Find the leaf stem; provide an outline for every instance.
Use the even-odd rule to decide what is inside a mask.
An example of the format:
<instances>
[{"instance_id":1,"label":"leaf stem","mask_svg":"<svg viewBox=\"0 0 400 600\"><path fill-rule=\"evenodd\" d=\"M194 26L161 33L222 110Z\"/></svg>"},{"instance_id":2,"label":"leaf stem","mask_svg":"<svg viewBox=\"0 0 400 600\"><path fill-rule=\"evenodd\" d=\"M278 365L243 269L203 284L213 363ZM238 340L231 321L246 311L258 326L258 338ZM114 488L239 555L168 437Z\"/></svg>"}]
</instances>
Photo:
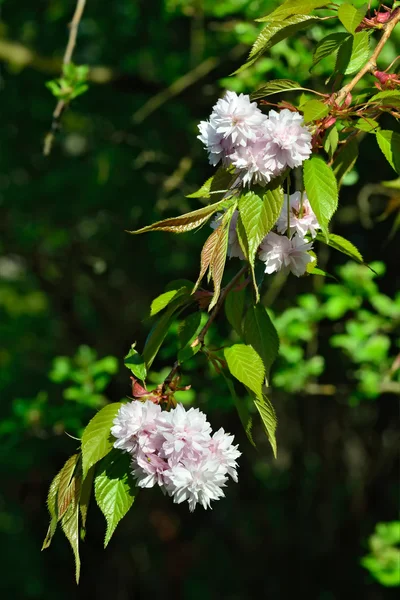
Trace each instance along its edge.
<instances>
[{"instance_id":1,"label":"leaf stem","mask_svg":"<svg viewBox=\"0 0 400 600\"><path fill-rule=\"evenodd\" d=\"M377 45L373 53L368 61L355 77L346 85L341 88L336 97L336 101L338 105L341 105L345 100L348 95L357 84L364 76L368 72L373 72L377 67L376 61L397 24L400 22L400 7L394 13L393 18L384 25L383 26L384 32Z\"/></svg>"},{"instance_id":2,"label":"leaf stem","mask_svg":"<svg viewBox=\"0 0 400 600\"><path fill-rule=\"evenodd\" d=\"M211 313L209 318L201 331L194 341L192 342L191 347L195 347L200 344L202 345L204 343L204 339L211 325L215 319L226 297L229 292L236 284L242 275L248 270L248 266L246 265L239 271L221 292L220 296L214 308Z\"/></svg>"},{"instance_id":3,"label":"leaf stem","mask_svg":"<svg viewBox=\"0 0 400 600\"><path fill-rule=\"evenodd\" d=\"M75 11L71 22L69 26L70 29L68 41L63 59L63 67L71 62L73 52L75 47L79 25L82 18L86 3L86 0L77 0ZM59 100L53 113L53 119L50 132L46 135L44 143L43 154L47 157L51 152L55 134L59 128L59 122L62 114L66 106L66 102L63 100Z\"/></svg>"}]
</instances>

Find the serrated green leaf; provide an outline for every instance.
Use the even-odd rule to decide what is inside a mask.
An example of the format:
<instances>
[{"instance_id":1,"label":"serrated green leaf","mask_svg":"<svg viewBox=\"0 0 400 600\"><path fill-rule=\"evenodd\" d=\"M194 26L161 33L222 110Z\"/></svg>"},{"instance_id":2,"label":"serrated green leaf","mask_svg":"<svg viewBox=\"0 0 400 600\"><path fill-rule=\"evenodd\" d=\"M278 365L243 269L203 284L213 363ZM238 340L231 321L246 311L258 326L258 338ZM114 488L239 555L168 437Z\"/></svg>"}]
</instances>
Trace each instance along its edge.
<instances>
[{"instance_id":1,"label":"serrated green leaf","mask_svg":"<svg viewBox=\"0 0 400 600\"><path fill-rule=\"evenodd\" d=\"M352 169L356 162L358 157L358 141L354 138L347 143L346 143L337 155L334 160L332 165L333 171L336 177L339 187L345 175Z\"/></svg>"},{"instance_id":2,"label":"serrated green leaf","mask_svg":"<svg viewBox=\"0 0 400 600\"><path fill-rule=\"evenodd\" d=\"M231 290L227 295L225 301L225 313L228 321L233 328L239 336L242 336L242 323L246 291L247 290L243 289L239 291Z\"/></svg>"},{"instance_id":3,"label":"serrated green leaf","mask_svg":"<svg viewBox=\"0 0 400 600\"><path fill-rule=\"evenodd\" d=\"M305 123L309 123L309 122L321 119L329 113L329 107L322 102L318 100L313 99L305 103L301 108L303 112L304 118Z\"/></svg>"},{"instance_id":4,"label":"serrated green leaf","mask_svg":"<svg viewBox=\"0 0 400 600\"><path fill-rule=\"evenodd\" d=\"M316 237L317 240L325 243L329 246L347 255L360 264L364 264L363 258L361 254L358 250L352 243L341 236L334 234L330 233L328 240L318 233Z\"/></svg>"},{"instance_id":5,"label":"serrated green leaf","mask_svg":"<svg viewBox=\"0 0 400 600\"><path fill-rule=\"evenodd\" d=\"M376 133L376 138L379 146L382 152L389 163L396 172L400 175L400 134L396 132L388 130L381 130Z\"/></svg>"},{"instance_id":6,"label":"serrated green leaf","mask_svg":"<svg viewBox=\"0 0 400 600\"><path fill-rule=\"evenodd\" d=\"M329 0L288 0L272 12L264 17L255 20L262 22L267 22L275 20L283 20L292 15L300 14L304 15L308 15L312 10L326 6L329 4Z\"/></svg>"},{"instance_id":7,"label":"serrated green leaf","mask_svg":"<svg viewBox=\"0 0 400 600\"><path fill-rule=\"evenodd\" d=\"M170 303L164 313L154 324L147 337L143 351L143 357L147 369L149 369L155 358L167 334L172 321L176 313L179 314L183 307L187 306L194 301L193 296L181 296Z\"/></svg>"},{"instance_id":8,"label":"serrated green leaf","mask_svg":"<svg viewBox=\"0 0 400 600\"><path fill-rule=\"evenodd\" d=\"M233 381L226 374L222 372L222 374L228 386L231 395L235 405L238 415L243 427L247 437L252 446L256 447L252 434L253 419L247 407L245 398L238 398Z\"/></svg>"},{"instance_id":9,"label":"serrated green leaf","mask_svg":"<svg viewBox=\"0 0 400 600\"><path fill-rule=\"evenodd\" d=\"M308 27L320 21L320 18L300 14L296 14L284 20L273 21L263 29L254 44L250 52L247 62L234 73L237 74L254 63L270 48L279 42L294 35L299 31Z\"/></svg>"},{"instance_id":10,"label":"serrated green leaf","mask_svg":"<svg viewBox=\"0 0 400 600\"><path fill-rule=\"evenodd\" d=\"M279 348L279 339L277 331L270 318L265 307L259 304L254 306L250 306L246 314L243 325L244 339L245 343L252 346L261 358L263 362L266 376L269 378L270 369L278 354Z\"/></svg>"},{"instance_id":11,"label":"serrated green leaf","mask_svg":"<svg viewBox=\"0 0 400 600\"><path fill-rule=\"evenodd\" d=\"M217 211L227 207L231 201L228 200L223 200L180 216L167 219L157 222L135 231L127 231L131 234L139 234L151 231L166 231L174 233L182 233L190 231L199 227L204 223Z\"/></svg>"},{"instance_id":12,"label":"serrated green leaf","mask_svg":"<svg viewBox=\"0 0 400 600\"><path fill-rule=\"evenodd\" d=\"M335 125L331 125L333 126L327 131L327 134L324 140L324 149L328 156L331 160L337 148L339 140L339 136L338 131Z\"/></svg>"},{"instance_id":13,"label":"serrated green leaf","mask_svg":"<svg viewBox=\"0 0 400 600\"><path fill-rule=\"evenodd\" d=\"M104 545L106 547L112 536L118 523L125 515L131 507L134 501L137 490L131 475L131 458L129 454L116 449L114 449L100 462L95 479L95 495L96 501L106 520L107 524L107 528Z\"/></svg>"},{"instance_id":14,"label":"serrated green leaf","mask_svg":"<svg viewBox=\"0 0 400 600\"><path fill-rule=\"evenodd\" d=\"M126 356L124 358L124 365L132 372L134 376L142 381L145 381L147 375L147 371L145 363L143 358L135 349L133 345Z\"/></svg>"},{"instance_id":15,"label":"serrated green leaf","mask_svg":"<svg viewBox=\"0 0 400 600\"><path fill-rule=\"evenodd\" d=\"M86 524L88 509L91 497L93 487L93 483L95 468L94 464L89 470L86 477L82 483L79 502L81 517L82 530L81 531L81 539L85 539L86 529Z\"/></svg>"},{"instance_id":16,"label":"serrated green leaf","mask_svg":"<svg viewBox=\"0 0 400 600\"><path fill-rule=\"evenodd\" d=\"M392 90L385 90L387 91L382 91L376 94L369 99L368 104L372 103L376 103L380 106L387 106L396 108L400 108L400 91Z\"/></svg>"},{"instance_id":17,"label":"serrated green leaf","mask_svg":"<svg viewBox=\"0 0 400 600\"><path fill-rule=\"evenodd\" d=\"M359 118L358 120L354 125L355 128L368 133L375 133L379 130L381 129L381 128L379 124L376 120L372 119L369 117Z\"/></svg>"},{"instance_id":18,"label":"serrated green leaf","mask_svg":"<svg viewBox=\"0 0 400 600\"><path fill-rule=\"evenodd\" d=\"M353 5L345 3L338 7L338 17L341 22L350 34L354 34L356 29L360 24L364 17L366 13L368 5L366 4L357 10Z\"/></svg>"},{"instance_id":19,"label":"serrated green leaf","mask_svg":"<svg viewBox=\"0 0 400 600\"><path fill-rule=\"evenodd\" d=\"M200 189L193 193L186 196L188 198L203 198L218 197L218 193L225 194L230 188L237 176L231 173L222 167L220 167L212 177L211 177L202 185Z\"/></svg>"},{"instance_id":20,"label":"serrated green leaf","mask_svg":"<svg viewBox=\"0 0 400 600\"><path fill-rule=\"evenodd\" d=\"M57 503L57 507L58 519L60 520L66 512L69 506L74 503L76 496L76 481L75 473L80 456L79 454L75 454L68 459L60 472L60 477L58 486Z\"/></svg>"},{"instance_id":21,"label":"serrated green leaf","mask_svg":"<svg viewBox=\"0 0 400 600\"><path fill-rule=\"evenodd\" d=\"M179 297L189 293L189 289L187 287L183 287L179 289L171 290L165 292L153 300L151 304L150 311L150 316L154 316L169 305L171 301L176 299Z\"/></svg>"},{"instance_id":22,"label":"serrated green leaf","mask_svg":"<svg viewBox=\"0 0 400 600\"><path fill-rule=\"evenodd\" d=\"M113 446L114 440L110 431L115 417L122 404L120 401L115 403L111 403L102 408L91 420L85 429L82 436L82 457L83 479L85 479L90 468L108 454Z\"/></svg>"},{"instance_id":23,"label":"serrated green leaf","mask_svg":"<svg viewBox=\"0 0 400 600\"><path fill-rule=\"evenodd\" d=\"M313 62L311 70L322 60L326 57L333 55L337 51L344 41L350 39L350 35L346 33L342 32L339 32L330 34L322 39L317 45L314 52L313 58Z\"/></svg>"},{"instance_id":24,"label":"serrated green leaf","mask_svg":"<svg viewBox=\"0 0 400 600\"><path fill-rule=\"evenodd\" d=\"M62 469L53 479L50 485L48 494L47 499L47 506L50 517L50 522L46 536L42 546L42 550L43 550L49 547L57 527L58 517L58 504L57 499L58 495L58 491L61 473Z\"/></svg>"},{"instance_id":25,"label":"serrated green leaf","mask_svg":"<svg viewBox=\"0 0 400 600\"><path fill-rule=\"evenodd\" d=\"M277 420L275 411L273 406L269 399L265 395L260 398L258 397L254 398L254 403L259 413L263 423L268 438L272 448L275 459L277 456L277 451L276 434Z\"/></svg>"},{"instance_id":26,"label":"serrated green leaf","mask_svg":"<svg viewBox=\"0 0 400 600\"><path fill-rule=\"evenodd\" d=\"M73 551L75 562L75 573L76 583L79 583L80 571L79 540L79 506L78 503L70 505L67 511L61 521L61 527L70 544Z\"/></svg>"},{"instance_id":27,"label":"serrated green leaf","mask_svg":"<svg viewBox=\"0 0 400 600\"><path fill-rule=\"evenodd\" d=\"M304 184L308 199L315 214L326 239L328 240L329 236L328 227L330 221L337 208L338 202L338 190L335 176L331 168L319 156L314 156L304 162Z\"/></svg>"},{"instance_id":28,"label":"serrated green leaf","mask_svg":"<svg viewBox=\"0 0 400 600\"><path fill-rule=\"evenodd\" d=\"M258 398L262 399L262 388L265 377L265 372L263 362L261 358L251 345L240 344L236 344L228 348L224 348L224 354L230 373L239 381L252 391Z\"/></svg>"},{"instance_id":29,"label":"serrated green leaf","mask_svg":"<svg viewBox=\"0 0 400 600\"><path fill-rule=\"evenodd\" d=\"M340 46L335 67L335 71L344 75L353 74L360 70L368 60L370 51L369 46L369 33L365 31L361 31L345 40Z\"/></svg>"},{"instance_id":30,"label":"serrated green leaf","mask_svg":"<svg viewBox=\"0 0 400 600\"><path fill-rule=\"evenodd\" d=\"M255 100L269 96L274 94L288 91L301 90L307 90L296 82L288 79L277 79L269 82L261 87L250 95L251 100Z\"/></svg>"},{"instance_id":31,"label":"serrated green leaf","mask_svg":"<svg viewBox=\"0 0 400 600\"><path fill-rule=\"evenodd\" d=\"M334 280L337 281L337 280L335 277L323 270L318 268L319 267L315 267L310 274L315 275L326 277Z\"/></svg>"},{"instance_id":32,"label":"serrated green leaf","mask_svg":"<svg viewBox=\"0 0 400 600\"><path fill-rule=\"evenodd\" d=\"M239 208L239 216L237 224L237 228L238 238L244 254L249 263L251 269L257 302L259 298L258 287L256 281L254 269L254 263L257 250L261 242L275 224L280 214L283 204L283 191L280 184L280 181L276 181L266 189L259 194L251 191L239 197L238 210Z\"/></svg>"}]
</instances>

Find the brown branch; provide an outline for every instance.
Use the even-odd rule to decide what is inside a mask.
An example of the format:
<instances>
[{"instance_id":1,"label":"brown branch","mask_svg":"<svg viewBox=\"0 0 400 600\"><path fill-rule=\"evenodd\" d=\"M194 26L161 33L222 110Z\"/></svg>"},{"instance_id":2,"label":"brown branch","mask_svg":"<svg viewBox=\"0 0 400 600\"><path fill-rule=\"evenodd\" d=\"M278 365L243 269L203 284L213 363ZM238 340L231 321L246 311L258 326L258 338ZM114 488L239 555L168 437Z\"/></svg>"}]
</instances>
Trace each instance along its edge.
<instances>
[{"instance_id":1,"label":"brown branch","mask_svg":"<svg viewBox=\"0 0 400 600\"><path fill-rule=\"evenodd\" d=\"M211 325L215 319L226 297L229 292L236 284L239 280L242 275L248 270L248 266L246 265L236 274L226 287L222 290L219 298L214 308L211 313L209 318L207 322L195 340L192 342L191 347L195 347L200 344L201 346L204 342L204 339Z\"/></svg>"},{"instance_id":2,"label":"brown branch","mask_svg":"<svg viewBox=\"0 0 400 600\"><path fill-rule=\"evenodd\" d=\"M86 0L77 0L75 11L70 26L70 31L68 41L63 59L63 66L68 65L71 61L73 52L75 47L79 25L85 8ZM45 138L43 152L46 157L50 154L55 135L55 134L59 128L59 122L62 114L67 104L65 100L59 100L53 113L53 119L51 129Z\"/></svg>"},{"instance_id":3,"label":"brown branch","mask_svg":"<svg viewBox=\"0 0 400 600\"><path fill-rule=\"evenodd\" d=\"M336 101L339 105L344 102L347 96L367 72L371 72L377 69L377 59L396 26L400 21L400 7L395 13L392 19L383 26L384 32L368 62L366 64L352 80L339 91L336 97Z\"/></svg>"}]
</instances>

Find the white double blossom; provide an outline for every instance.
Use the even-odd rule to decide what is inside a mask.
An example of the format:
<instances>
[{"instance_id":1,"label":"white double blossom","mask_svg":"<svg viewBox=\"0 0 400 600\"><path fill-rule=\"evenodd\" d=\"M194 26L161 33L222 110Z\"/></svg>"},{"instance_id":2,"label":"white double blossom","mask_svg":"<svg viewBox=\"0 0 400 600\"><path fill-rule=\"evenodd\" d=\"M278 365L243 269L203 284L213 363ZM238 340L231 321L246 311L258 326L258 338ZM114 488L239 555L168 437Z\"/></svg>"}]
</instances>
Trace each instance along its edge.
<instances>
[{"instance_id":1,"label":"white double blossom","mask_svg":"<svg viewBox=\"0 0 400 600\"><path fill-rule=\"evenodd\" d=\"M233 443L233 436L226 434L222 428L213 435L205 414L198 409L191 408L187 412L181 404L169 412L161 410L160 406L149 401L141 402L137 400L122 406L115 417L111 433L116 439L114 446L132 454L132 471L140 487L152 487L158 484L163 491L173 497L175 503L188 502L190 511L193 511L198 503L205 508L210 507L210 502L224 496L223 491L229 476L237 483L237 459L241 454Z\"/></svg>"},{"instance_id":2,"label":"white double blossom","mask_svg":"<svg viewBox=\"0 0 400 600\"><path fill-rule=\"evenodd\" d=\"M289 205L289 235L296 233L303 237L309 233L313 239L315 238L320 227L316 217L312 209L306 193L296 192L289 196L289 203L287 195L285 195L282 210L276 225L278 232L282 234L287 232L288 224L288 203Z\"/></svg>"},{"instance_id":3,"label":"white double blossom","mask_svg":"<svg viewBox=\"0 0 400 600\"><path fill-rule=\"evenodd\" d=\"M308 253L312 248L312 244L296 234L291 238L271 232L264 238L260 248L259 257L265 264L265 272L269 274L279 271L284 268L289 270L298 277L302 275L306 272L307 264L316 259Z\"/></svg>"},{"instance_id":4,"label":"white double blossom","mask_svg":"<svg viewBox=\"0 0 400 600\"><path fill-rule=\"evenodd\" d=\"M214 106L209 121L202 121L199 125L200 135L198 136L208 151L210 164L215 166L221 161L224 166L234 166L244 185L254 183L265 185L288 167L292 168L300 166L311 154L311 133L303 124L303 117L298 113L285 109L279 112L271 110L268 116L263 114L255 102L250 102L249 96L229 91Z\"/></svg>"}]
</instances>

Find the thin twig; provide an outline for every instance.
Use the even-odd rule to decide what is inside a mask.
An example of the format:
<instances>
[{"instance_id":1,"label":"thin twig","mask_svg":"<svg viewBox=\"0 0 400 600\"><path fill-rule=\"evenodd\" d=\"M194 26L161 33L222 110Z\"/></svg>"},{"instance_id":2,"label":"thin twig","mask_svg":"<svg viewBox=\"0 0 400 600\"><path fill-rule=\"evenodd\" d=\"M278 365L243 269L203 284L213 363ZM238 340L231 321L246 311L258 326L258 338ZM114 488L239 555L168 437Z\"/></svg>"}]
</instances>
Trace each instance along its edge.
<instances>
[{"instance_id":1,"label":"thin twig","mask_svg":"<svg viewBox=\"0 0 400 600\"><path fill-rule=\"evenodd\" d=\"M396 26L400 21L400 8L398 8L392 19L388 23L383 26L384 32L368 62L366 64L352 80L339 91L336 97L336 101L339 105L343 103L350 92L364 76L368 72L376 71L377 65L377 59Z\"/></svg>"},{"instance_id":2,"label":"thin twig","mask_svg":"<svg viewBox=\"0 0 400 600\"><path fill-rule=\"evenodd\" d=\"M70 64L76 43L77 35L80 22L85 8L86 0L77 0L75 11L71 22L69 26L70 29L68 41L63 59L63 66ZM59 128L59 122L62 114L66 106L65 100L59 100L53 113L53 119L50 132L45 137L43 153L46 157L50 154L55 135Z\"/></svg>"},{"instance_id":3,"label":"thin twig","mask_svg":"<svg viewBox=\"0 0 400 600\"><path fill-rule=\"evenodd\" d=\"M201 345L203 344L205 336L216 317L226 297L229 292L236 284L242 275L248 270L248 266L246 265L236 274L226 287L222 290L219 298L208 320L203 328L200 332L196 339L192 342L191 347L195 347L200 344Z\"/></svg>"}]
</instances>

